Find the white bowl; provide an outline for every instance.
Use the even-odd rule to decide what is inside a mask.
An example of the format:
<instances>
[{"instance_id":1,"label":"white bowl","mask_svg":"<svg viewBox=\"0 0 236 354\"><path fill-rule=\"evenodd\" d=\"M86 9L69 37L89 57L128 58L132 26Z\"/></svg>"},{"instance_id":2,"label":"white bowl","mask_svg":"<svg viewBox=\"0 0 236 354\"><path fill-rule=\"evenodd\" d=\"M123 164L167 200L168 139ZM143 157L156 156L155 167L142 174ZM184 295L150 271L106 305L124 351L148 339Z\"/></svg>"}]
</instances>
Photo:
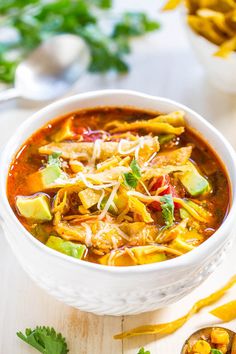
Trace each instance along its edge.
<instances>
[{"instance_id":1,"label":"white bowl","mask_svg":"<svg viewBox=\"0 0 236 354\"><path fill-rule=\"evenodd\" d=\"M227 93L236 93L236 52L231 53L229 57L225 58L221 58L213 55L219 50L219 47L193 31L189 25L185 24L186 30L189 41L199 61L202 65L210 82L218 89ZM186 22L186 15L184 18Z\"/></svg>"},{"instance_id":2,"label":"white bowl","mask_svg":"<svg viewBox=\"0 0 236 354\"><path fill-rule=\"evenodd\" d=\"M236 199L236 163L234 150L220 133L202 117L188 108L173 101L130 91L115 90L91 92L70 97L54 103L36 113L21 125L10 140L4 150L0 160L1 171L0 180L1 205L0 210L3 222L3 228L7 239L21 265L36 283L58 299L72 306L82 310L99 314L119 315L136 314L160 308L175 302L182 298L203 282L222 260L232 243L235 223ZM9 166L13 157L20 147L29 136L43 125L54 118L82 108L90 108L99 106L128 106L164 112L168 112L181 109L185 111L187 123L200 132L215 150L224 162L230 178L232 197L231 210L220 228L215 234L196 249L180 257L160 263L128 267L114 267L95 264L75 259L57 252L45 246L32 236L20 223L14 214L8 202L6 194L6 183Z\"/></svg>"}]
</instances>

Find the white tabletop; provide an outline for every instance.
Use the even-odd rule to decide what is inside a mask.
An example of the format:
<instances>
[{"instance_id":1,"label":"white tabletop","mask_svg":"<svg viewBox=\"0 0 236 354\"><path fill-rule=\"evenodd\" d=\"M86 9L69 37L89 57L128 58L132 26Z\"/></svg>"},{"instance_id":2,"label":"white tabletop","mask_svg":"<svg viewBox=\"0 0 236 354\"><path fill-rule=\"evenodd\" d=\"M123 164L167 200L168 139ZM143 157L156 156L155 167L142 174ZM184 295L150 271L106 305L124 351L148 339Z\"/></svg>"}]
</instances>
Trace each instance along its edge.
<instances>
[{"instance_id":1,"label":"white tabletop","mask_svg":"<svg viewBox=\"0 0 236 354\"><path fill-rule=\"evenodd\" d=\"M123 330L143 324L156 323L173 319L182 314L197 300L201 297L207 295L225 283L232 274L236 273L236 265L235 261L236 243L225 261L205 283L188 296L176 304L164 309L150 313L134 316L120 317L96 316L78 311L59 302L37 287L19 266L0 229L0 354L28 354L36 352L19 341L15 334L17 330L21 330L38 325L49 325L62 332L68 340L71 354L137 354L139 347L144 346L154 354L179 354L185 338L192 332L199 328L207 325L216 324L213 317L208 314L208 309L202 311L188 322L184 327L172 335L159 340L154 336L147 336L121 341L112 340L113 335ZM158 16L157 11L157 4L152 0L145 0L145 8L155 17L159 17L162 23L162 29L140 41L135 41L133 48L133 53L129 58L131 70L128 75L120 77L113 75L86 75L71 93L110 88L121 88L137 90L155 95L171 98L187 105L197 111L210 121L228 138L236 149L236 96L230 96L218 91L207 82L202 69L196 61L185 37L178 14L174 13ZM42 106L27 102L17 101L1 104L0 135L1 148L21 122ZM236 297L236 289L232 289L219 303L220 304ZM119 7L127 8L127 4L134 8L134 2L119 0ZM232 321L227 327L236 330L236 321Z\"/></svg>"}]
</instances>

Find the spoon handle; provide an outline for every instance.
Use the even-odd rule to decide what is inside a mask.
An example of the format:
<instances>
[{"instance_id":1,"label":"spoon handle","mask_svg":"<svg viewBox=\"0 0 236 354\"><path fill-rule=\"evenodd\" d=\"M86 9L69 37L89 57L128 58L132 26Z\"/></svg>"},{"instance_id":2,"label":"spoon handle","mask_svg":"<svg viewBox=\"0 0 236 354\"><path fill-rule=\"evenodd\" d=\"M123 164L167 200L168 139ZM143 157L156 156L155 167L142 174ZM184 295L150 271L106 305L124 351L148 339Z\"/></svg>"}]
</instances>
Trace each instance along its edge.
<instances>
[{"instance_id":1,"label":"spoon handle","mask_svg":"<svg viewBox=\"0 0 236 354\"><path fill-rule=\"evenodd\" d=\"M20 97L19 91L18 90L14 88L9 88L11 89L8 89L4 91L0 92L0 103L3 102L8 101L8 100Z\"/></svg>"}]
</instances>

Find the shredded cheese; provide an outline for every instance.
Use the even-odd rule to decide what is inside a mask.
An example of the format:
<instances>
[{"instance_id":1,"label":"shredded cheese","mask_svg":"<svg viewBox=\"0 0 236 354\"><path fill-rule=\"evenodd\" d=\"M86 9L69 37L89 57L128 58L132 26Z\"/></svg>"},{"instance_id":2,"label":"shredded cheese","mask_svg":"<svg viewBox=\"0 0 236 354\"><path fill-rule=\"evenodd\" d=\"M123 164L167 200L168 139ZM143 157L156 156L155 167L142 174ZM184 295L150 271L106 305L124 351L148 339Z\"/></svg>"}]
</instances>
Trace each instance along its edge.
<instances>
[{"instance_id":1,"label":"shredded cheese","mask_svg":"<svg viewBox=\"0 0 236 354\"><path fill-rule=\"evenodd\" d=\"M158 202L160 201L160 197L158 196L148 196L142 193L134 191L129 191L128 190L127 195L138 197L137 198L144 202L151 203L154 201L158 201Z\"/></svg>"},{"instance_id":2,"label":"shredded cheese","mask_svg":"<svg viewBox=\"0 0 236 354\"><path fill-rule=\"evenodd\" d=\"M135 151L135 150L139 145L139 141L137 146L137 144L136 144L131 148L130 149L125 151L123 150L122 149L122 144L129 142L131 142L125 139L121 139L119 142L118 147L118 153L121 155L126 155L131 153Z\"/></svg>"},{"instance_id":3,"label":"shredded cheese","mask_svg":"<svg viewBox=\"0 0 236 354\"><path fill-rule=\"evenodd\" d=\"M106 214L113 201L116 194L120 186L120 183L117 183L113 188L113 189L111 193L103 210L99 217L100 220L102 220Z\"/></svg>"},{"instance_id":4,"label":"shredded cheese","mask_svg":"<svg viewBox=\"0 0 236 354\"><path fill-rule=\"evenodd\" d=\"M101 197L100 197L98 202L97 205L98 210L101 210L101 204L103 199L105 195L105 191L103 189L102 192Z\"/></svg>"},{"instance_id":5,"label":"shredded cheese","mask_svg":"<svg viewBox=\"0 0 236 354\"><path fill-rule=\"evenodd\" d=\"M148 165L153 159L157 154L157 152L154 152L150 157L144 164L144 167L147 167Z\"/></svg>"},{"instance_id":6,"label":"shredded cheese","mask_svg":"<svg viewBox=\"0 0 236 354\"><path fill-rule=\"evenodd\" d=\"M91 160L91 164L94 165L95 165L96 160L100 158L101 152L101 146L102 140L100 139L96 139L95 144L94 142L93 152Z\"/></svg>"},{"instance_id":7,"label":"shredded cheese","mask_svg":"<svg viewBox=\"0 0 236 354\"><path fill-rule=\"evenodd\" d=\"M86 235L85 239L85 243L87 247L91 247L92 245L92 231L90 227L87 223L81 223L81 227L82 225L85 229Z\"/></svg>"},{"instance_id":8,"label":"shredded cheese","mask_svg":"<svg viewBox=\"0 0 236 354\"><path fill-rule=\"evenodd\" d=\"M99 190L111 187L117 185L117 182L113 182L105 184L95 185L94 185L88 181L87 180L83 173L79 172L77 175L77 177L79 177L85 185L87 187L92 189Z\"/></svg>"}]
</instances>

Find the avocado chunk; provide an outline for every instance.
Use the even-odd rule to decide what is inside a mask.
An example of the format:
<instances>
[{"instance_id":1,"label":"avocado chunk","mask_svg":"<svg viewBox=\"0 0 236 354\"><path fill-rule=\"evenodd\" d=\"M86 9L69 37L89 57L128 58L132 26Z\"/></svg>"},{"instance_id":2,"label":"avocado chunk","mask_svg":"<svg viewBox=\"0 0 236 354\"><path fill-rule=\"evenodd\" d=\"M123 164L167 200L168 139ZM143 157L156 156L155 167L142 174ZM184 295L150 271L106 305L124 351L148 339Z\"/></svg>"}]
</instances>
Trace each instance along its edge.
<instances>
[{"instance_id":1,"label":"avocado chunk","mask_svg":"<svg viewBox=\"0 0 236 354\"><path fill-rule=\"evenodd\" d=\"M191 196L197 196L207 192L210 191L210 185L207 179L200 174L195 166L190 162L187 164L190 166L190 170L187 171L183 173L179 173L178 176L181 182L185 188Z\"/></svg>"},{"instance_id":2,"label":"avocado chunk","mask_svg":"<svg viewBox=\"0 0 236 354\"><path fill-rule=\"evenodd\" d=\"M49 221L52 219L52 215L50 211L49 198L44 194L38 194L38 195L30 197L20 196L17 197L16 201L16 205L19 212L22 217L23 215L26 219L27 218L39 221Z\"/></svg>"},{"instance_id":3,"label":"avocado chunk","mask_svg":"<svg viewBox=\"0 0 236 354\"><path fill-rule=\"evenodd\" d=\"M82 258L86 250L86 246L81 244L74 243L69 241L66 241L58 237L54 236L50 236L46 244L49 247L59 252L75 258L80 259Z\"/></svg>"},{"instance_id":4,"label":"avocado chunk","mask_svg":"<svg viewBox=\"0 0 236 354\"><path fill-rule=\"evenodd\" d=\"M62 171L60 167L57 165L50 165L32 174L28 177L28 185L32 193L36 193L36 192L44 190L49 189L51 184L58 178L62 175Z\"/></svg>"}]
</instances>

